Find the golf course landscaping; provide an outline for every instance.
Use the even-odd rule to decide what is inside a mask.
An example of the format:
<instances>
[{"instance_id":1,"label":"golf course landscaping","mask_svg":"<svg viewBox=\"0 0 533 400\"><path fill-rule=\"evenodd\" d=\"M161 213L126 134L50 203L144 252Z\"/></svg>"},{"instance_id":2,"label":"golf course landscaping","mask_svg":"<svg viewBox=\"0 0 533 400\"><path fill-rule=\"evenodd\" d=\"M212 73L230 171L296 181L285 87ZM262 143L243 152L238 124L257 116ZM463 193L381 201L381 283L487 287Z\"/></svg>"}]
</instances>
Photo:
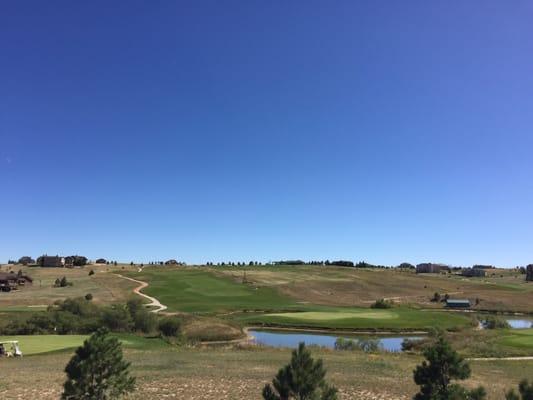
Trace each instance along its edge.
<instances>
[{"instance_id":1,"label":"golf course landscaping","mask_svg":"<svg viewBox=\"0 0 533 400\"><path fill-rule=\"evenodd\" d=\"M156 314L158 320L179 319L180 336L168 339L157 332L149 333L130 331L112 334L119 339L139 384L131 399L173 398L208 399L260 399L261 388L290 356L290 350L254 344L246 334L253 329L270 328L304 335L310 331L323 331L329 335L365 335L369 338L419 336L430 340L436 328L444 331L455 348L465 356L474 358L472 379L465 383L473 387L481 381L486 387L490 398L495 398L507 388L506 381L514 382L533 373L533 329L478 329L476 306L469 312L448 311L441 304L430 301L431 294L438 291L471 298L476 295L484 306L522 308L531 295L530 286L514 283L514 276L509 275L484 281L434 275L426 276L394 271L355 270L350 268L288 267L215 268L211 267L146 267L141 270L132 265L97 267L91 276L86 270L61 270L74 285L67 288L33 287L19 291L0 308L1 319L25 322L36 316L67 316L57 308L65 298L83 299L89 289L98 294L86 304L99 313L120 308L133 296L146 304L151 300L139 296L132 291L145 281L141 292L156 299L168 308ZM407 353L389 353L382 351L367 353L363 350L344 351L313 347L313 354L323 358L332 381L338 388L340 400L356 398L367 400L409 399L416 389L412 382L412 370L421 360L420 350L415 346ZM45 333L37 335L3 335L0 340L18 340L24 357L20 359L0 359L0 364L9 363L6 378L0 385L0 397L8 399L31 398L58 399L64 379L63 368L74 351L89 334L70 334L58 335ZM51 280L58 272L33 269L37 276ZM21 383L28 374L34 378L32 387L26 387ZM372 307L378 299L388 299L386 308ZM498 357L501 361L482 361L488 357ZM499 381L491 380L492 374L499 374ZM527 357L507 361L505 357ZM391 284L395 281L402 282L399 288ZM120 275L140 282L131 282Z\"/></svg>"}]
</instances>

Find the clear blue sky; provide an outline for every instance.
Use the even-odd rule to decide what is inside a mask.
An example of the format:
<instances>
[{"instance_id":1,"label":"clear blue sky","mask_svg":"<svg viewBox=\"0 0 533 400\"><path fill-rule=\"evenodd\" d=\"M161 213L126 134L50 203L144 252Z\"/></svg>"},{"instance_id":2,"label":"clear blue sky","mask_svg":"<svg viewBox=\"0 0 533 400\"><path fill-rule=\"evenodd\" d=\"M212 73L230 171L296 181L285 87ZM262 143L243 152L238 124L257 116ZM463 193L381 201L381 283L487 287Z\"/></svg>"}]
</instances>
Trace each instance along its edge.
<instances>
[{"instance_id":1,"label":"clear blue sky","mask_svg":"<svg viewBox=\"0 0 533 400\"><path fill-rule=\"evenodd\" d=\"M186 262L300 259L348 259L388 264L431 261L462 265L481 263L511 266L533 263L533 4L529 1L195 1L14 1L2 1L0 24L0 261L28 254L76 254L129 261L175 258Z\"/></svg>"}]
</instances>

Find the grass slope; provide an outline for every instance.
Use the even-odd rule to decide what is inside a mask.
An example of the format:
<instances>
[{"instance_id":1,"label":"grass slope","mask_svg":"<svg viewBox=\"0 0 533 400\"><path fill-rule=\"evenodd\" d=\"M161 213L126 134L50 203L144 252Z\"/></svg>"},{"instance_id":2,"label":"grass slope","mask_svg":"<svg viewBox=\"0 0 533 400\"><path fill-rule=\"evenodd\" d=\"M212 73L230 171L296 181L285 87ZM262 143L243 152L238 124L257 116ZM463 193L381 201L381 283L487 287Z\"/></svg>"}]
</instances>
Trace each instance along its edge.
<instances>
[{"instance_id":1,"label":"grass slope","mask_svg":"<svg viewBox=\"0 0 533 400\"><path fill-rule=\"evenodd\" d=\"M220 313L245 309L250 310L279 310L296 306L298 304L293 300L281 296L275 289L267 287L256 287L236 282L228 278L218 276L208 270L202 269L146 269L141 273L128 273L127 275L136 279L147 281L150 286L143 290L148 295L153 296L169 307L169 311L175 311L209 313Z\"/></svg>"}]
</instances>

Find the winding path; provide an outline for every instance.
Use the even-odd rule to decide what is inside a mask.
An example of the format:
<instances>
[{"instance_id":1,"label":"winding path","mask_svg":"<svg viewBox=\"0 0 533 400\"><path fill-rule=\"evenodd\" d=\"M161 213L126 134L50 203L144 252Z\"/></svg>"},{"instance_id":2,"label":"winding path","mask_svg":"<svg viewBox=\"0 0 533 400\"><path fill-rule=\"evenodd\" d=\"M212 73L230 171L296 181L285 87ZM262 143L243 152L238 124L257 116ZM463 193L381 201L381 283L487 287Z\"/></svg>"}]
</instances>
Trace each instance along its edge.
<instances>
[{"instance_id":1,"label":"winding path","mask_svg":"<svg viewBox=\"0 0 533 400\"><path fill-rule=\"evenodd\" d=\"M141 284L133 290L134 293L143 297L151 301L150 303L145 306L150 307L156 307L156 309L149 311L154 313L158 313L167 309L168 307L162 304L155 298L147 295L141 292L141 290L148 286L148 283L143 281L138 280L115 273L115 275L121 278L125 279Z\"/></svg>"}]
</instances>

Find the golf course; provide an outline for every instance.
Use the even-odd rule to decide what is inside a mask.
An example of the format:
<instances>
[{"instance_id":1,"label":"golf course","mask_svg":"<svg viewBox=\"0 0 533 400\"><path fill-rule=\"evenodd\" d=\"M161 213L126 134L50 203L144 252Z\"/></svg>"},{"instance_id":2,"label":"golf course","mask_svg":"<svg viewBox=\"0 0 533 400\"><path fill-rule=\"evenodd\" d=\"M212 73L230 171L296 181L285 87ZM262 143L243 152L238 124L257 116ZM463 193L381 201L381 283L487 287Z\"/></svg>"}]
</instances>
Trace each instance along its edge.
<instances>
[{"instance_id":1,"label":"golf course","mask_svg":"<svg viewBox=\"0 0 533 400\"><path fill-rule=\"evenodd\" d=\"M137 399L172 397L186 392L190 399L260 399L261 388L289 355L288 349L255 343L249 336L249 329L273 329L278 332L307 335L317 332L340 335L365 335L369 338L398 335L428 337L437 328L444 331L455 348L464 356L481 360L472 362L474 372L467 386L482 382L494 397L504 389L504 381L490 381L490 374L495 373L510 380L533 374L533 329L479 329L480 321L487 315L511 315L515 318L530 318L523 311L533 303L533 288L519 280L514 272L504 271L494 276L467 279L445 274L416 274L410 271L358 269L341 267L299 266L248 266L244 267L170 266L96 265L79 269L50 269L23 267L23 272L34 277L34 284L4 296L0 305L1 325L41 319L56 310L61 301L93 294L89 304L102 308L117 307L134 297L146 305L151 301L133 292L143 281L142 293L168 307L156 314L158 319L175 318L181 322L181 339L168 341L155 334L132 332L112 333L120 342L138 380L138 389L130 398ZM408 399L415 389L413 384L397 385L398 380L409 382L412 369L421 359L417 349L404 353L344 351L315 347L312 352L325 360L332 380L339 388L340 399ZM0 383L0 398L17 399L39 394L44 399L56 399L60 393L64 366L74 350L88 338L89 334L35 334L31 335L1 335L0 341L17 340L25 356L21 359L0 359L1 364L9 365L6 379ZM472 307L468 312L452 311L431 300L435 292L471 299ZM51 287L59 273L73 284L64 288ZM35 378L32 389L21 385L20 377L29 374ZM380 299L386 299L387 308L377 308L373 305ZM236 385L227 386L227 377L238 377ZM481 361L486 358L503 361Z\"/></svg>"}]
</instances>

